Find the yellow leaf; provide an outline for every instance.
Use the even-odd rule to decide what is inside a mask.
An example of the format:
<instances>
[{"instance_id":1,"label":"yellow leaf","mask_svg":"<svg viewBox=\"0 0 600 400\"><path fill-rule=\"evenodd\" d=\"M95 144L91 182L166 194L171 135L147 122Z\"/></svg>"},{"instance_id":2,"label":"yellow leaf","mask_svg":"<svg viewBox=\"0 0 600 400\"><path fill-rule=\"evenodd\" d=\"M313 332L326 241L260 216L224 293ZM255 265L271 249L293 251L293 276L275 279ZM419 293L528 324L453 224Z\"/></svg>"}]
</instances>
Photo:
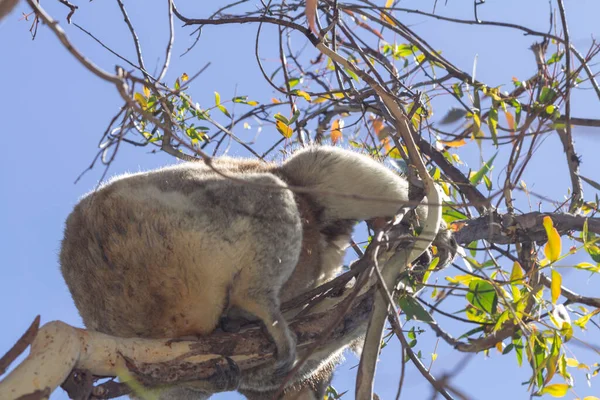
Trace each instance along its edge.
<instances>
[{"instance_id":1,"label":"yellow leaf","mask_svg":"<svg viewBox=\"0 0 600 400\"><path fill-rule=\"evenodd\" d=\"M510 277L510 280L512 284L521 283L524 276L522 268L519 263L520 262L514 262Z\"/></svg>"},{"instance_id":2,"label":"yellow leaf","mask_svg":"<svg viewBox=\"0 0 600 400\"><path fill-rule=\"evenodd\" d=\"M281 101L275 98L273 98L271 99L272 103L277 104L281 103Z\"/></svg>"},{"instance_id":3,"label":"yellow leaf","mask_svg":"<svg viewBox=\"0 0 600 400\"><path fill-rule=\"evenodd\" d=\"M282 122L278 120L276 121L275 122L275 127L276 125L278 131L287 139L291 138L294 131L288 126Z\"/></svg>"},{"instance_id":4,"label":"yellow leaf","mask_svg":"<svg viewBox=\"0 0 600 400\"><path fill-rule=\"evenodd\" d=\"M248 122L244 122L243 126L245 130L246 129L251 129L251 127L249 123Z\"/></svg>"},{"instance_id":5,"label":"yellow leaf","mask_svg":"<svg viewBox=\"0 0 600 400\"><path fill-rule=\"evenodd\" d=\"M543 217L543 225L546 231L548 237L548 241L544 248L544 253L546 257L550 262L554 262L560 257L561 251L561 243L560 236L555 228L554 228L552 219L548 216Z\"/></svg>"},{"instance_id":6,"label":"yellow leaf","mask_svg":"<svg viewBox=\"0 0 600 400\"><path fill-rule=\"evenodd\" d=\"M566 360L568 366L572 367L576 367L580 364L579 363L576 359L567 357Z\"/></svg>"},{"instance_id":7,"label":"yellow leaf","mask_svg":"<svg viewBox=\"0 0 600 400\"><path fill-rule=\"evenodd\" d=\"M183 73L181 77L181 80L184 82L190 79L189 78L189 77L187 73Z\"/></svg>"},{"instance_id":8,"label":"yellow leaf","mask_svg":"<svg viewBox=\"0 0 600 400\"><path fill-rule=\"evenodd\" d=\"M340 119L337 119L333 121L331 128L331 139L333 144L335 144L340 140L342 139L342 129L344 125L344 121Z\"/></svg>"},{"instance_id":9,"label":"yellow leaf","mask_svg":"<svg viewBox=\"0 0 600 400\"><path fill-rule=\"evenodd\" d=\"M446 146L451 147L455 147L453 148L460 147L466 145L466 141L465 139L461 139L461 140L450 141L440 140L440 143Z\"/></svg>"},{"instance_id":10,"label":"yellow leaf","mask_svg":"<svg viewBox=\"0 0 600 400\"><path fill-rule=\"evenodd\" d=\"M600 400L600 398L599 398L595 396L587 396L582 400Z\"/></svg>"},{"instance_id":11,"label":"yellow leaf","mask_svg":"<svg viewBox=\"0 0 600 400\"><path fill-rule=\"evenodd\" d=\"M558 397L559 398L565 396L568 391L571 387L567 384L553 384L545 387L540 392L540 394L548 394L554 397Z\"/></svg>"},{"instance_id":12,"label":"yellow leaf","mask_svg":"<svg viewBox=\"0 0 600 400\"><path fill-rule=\"evenodd\" d=\"M144 86L143 87L143 93L146 98L149 98L150 96L150 91L148 87Z\"/></svg>"},{"instance_id":13,"label":"yellow leaf","mask_svg":"<svg viewBox=\"0 0 600 400\"><path fill-rule=\"evenodd\" d=\"M298 90L293 93L297 96L299 96L303 98L307 101L310 102L312 101L310 96L307 92L300 90Z\"/></svg>"},{"instance_id":14,"label":"yellow leaf","mask_svg":"<svg viewBox=\"0 0 600 400\"><path fill-rule=\"evenodd\" d=\"M134 99L139 103L143 110L145 110L147 107L147 101L145 97L141 93L137 92L134 95Z\"/></svg>"},{"instance_id":15,"label":"yellow leaf","mask_svg":"<svg viewBox=\"0 0 600 400\"><path fill-rule=\"evenodd\" d=\"M551 279L551 291L552 303L555 304L560 296L561 292L562 276L556 270L552 270Z\"/></svg>"},{"instance_id":16,"label":"yellow leaf","mask_svg":"<svg viewBox=\"0 0 600 400\"><path fill-rule=\"evenodd\" d=\"M382 12L381 13L381 19L388 23L392 25L394 25L394 22L387 16ZM385 8L389 8L393 5L394 1L395 0L387 0L385 4Z\"/></svg>"},{"instance_id":17,"label":"yellow leaf","mask_svg":"<svg viewBox=\"0 0 600 400\"><path fill-rule=\"evenodd\" d=\"M500 341L496 343L495 347L500 354L502 354L502 353L504 349L504 347L503 342Z\"/></svg>"}]
</instances>

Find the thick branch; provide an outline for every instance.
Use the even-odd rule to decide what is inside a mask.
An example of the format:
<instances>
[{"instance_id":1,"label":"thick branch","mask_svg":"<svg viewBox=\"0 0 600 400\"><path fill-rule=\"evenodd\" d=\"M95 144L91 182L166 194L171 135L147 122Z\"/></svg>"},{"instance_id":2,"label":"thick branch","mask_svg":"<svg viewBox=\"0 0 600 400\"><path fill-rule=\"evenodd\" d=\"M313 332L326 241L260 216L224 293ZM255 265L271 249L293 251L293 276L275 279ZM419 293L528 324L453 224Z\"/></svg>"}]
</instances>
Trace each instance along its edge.
<instances>
[{"instance_id":1,"label":"thick branch","mask_svg":"<svg viewBox=\"0 0 600 400\"><path fill-rule=\"evenodd\" d=\"M555 226L561 235L569 231L582 231L585 220L588 220L588 231L600 234L600 218L589 218L567 214L533 212L514 216L495 213L464 222L466 224L454 235L457 242L463 244L467 244L474 241L483 239L496 244L506 244L520 242L547 241L547 235L542 224L543 219L546 215L551 217Z\"/></svg>"}]
</instances>

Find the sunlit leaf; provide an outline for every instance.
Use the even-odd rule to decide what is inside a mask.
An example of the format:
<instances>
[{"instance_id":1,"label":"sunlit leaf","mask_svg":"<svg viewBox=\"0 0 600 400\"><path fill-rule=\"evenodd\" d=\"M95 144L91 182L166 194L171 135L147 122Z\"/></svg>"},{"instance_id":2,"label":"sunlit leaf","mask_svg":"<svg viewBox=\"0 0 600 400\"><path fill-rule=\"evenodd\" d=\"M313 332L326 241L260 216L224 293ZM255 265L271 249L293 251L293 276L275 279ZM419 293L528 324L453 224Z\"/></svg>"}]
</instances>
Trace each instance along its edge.
<instances>
[{"instance_id":1,"label":"sunlit leaf","mask_svg":"<svg viewBox=\"0 0 600 400\"><path fill-rule=\"evenodd\" d=\"M187 73L183 73L181 76L181 80L184 82L189 80L189 77Z\"/></svg>"},{"instance_id":2,"label":"sunlit leaf","mask_svg":"<svg viewBox=\"0 0 600 400\"><path fill-rule=\"evenodd\" d=\"M469 284L469 291L465 297L472 305L490 314L495 314L498 300L496 291L491 283L483 280L479 280L473 281Z\"/></svg>"},{"instance_id":3,"label":"sunlit leaf","mask_svg":"<svg viewBox=\"0 0 600 400\"><path fill-rule=\"evenodd\" d=\"M217 105L217 108L224 114L228 117L231 118L231 116L226 108L222 105Z\"/></svg>"},{"instance_id":4,"label":"sunlit leaf","mask_svg":"<svg viewBox=\"0 0 600 400\"><path fill-rule=\"evenodd\" d=\"M296 90L292 93L295 95L303 98L307 101L310 102L312 101L310 96L307 92L300 90Z\"/></svg>"},{"instance_id":5,"label":"sunlit leaf","mask_svg":"<svg viewBox=\"0 0 600 400\"><path fill-rule=\"evenodd\" d=\"M345 68L345 70L351 78L358 82L359 80L359 79L355 72L348 68Z\"/></svg>"},{"instance_id":6,"label":"sunlit leaf","mask_svg":"<svg viewBox=\"0 0 600 400\"><path fill-rule=\"evenodd\" d=\"M290 78L288 82L290 89L293 88L297 85L302 81L302 78L298 78L296 77L294 78Z\"/></svg>"},{"instance_id":7,"label":"sunlit leaf","mask_svg":"<svg viewBox=\"0 0 600 400\"><path fill-rule=\"evenodd\" d=\"M287 125L283 122L277 119L276 123L276 127L279 132L286 138L291 138L293 134L293 130Z\"/></svg>"},{"instance_id":8,"label":"sunlit leaf","mask_svg":"<svg viewBox=\"0 0 600 400\"><path fill-rule=\"evenodd\" d=\"M149 98L150 96L150 89L148 87L144 86L143 87L143 93L146 98Z\"/></svg>"},{"instance_id":9,"label":"sunlit leaf","mask_svg":"<svg viewBox=\"0 0 600 400\"><path fill-rule=\"evenodd\" d=\"M522 285L524 276L522 268L519 263L520 262L515 261L512 268L510 278L512 292L514 300L517 301L520 299L520 291L516 285Z\"/></svg>"},{"instance_id":10,"label":"sunlit leaf","mask_svg":"<svg viewBox=\"0 0 600 400\"><path fill-rule=\"evenodd\" d=\"M547 65L550 65L560 61L562 58L564 54L564 52L562 51L552 54L552 55L546 62Z\"/></svg>"},{"instance_id":11,"label":"sunlit leaf","mask_svg":"<svg viewBox=\"0 0 600 400\"><path fill-rule=\"evenodd\" d=\"M462 88L462 85L458 83L456 83L452 85L453 94L454 93L458 98L462 98L464 95Z\"/></svg>"},{"instance_id":12,"label":"sunlit leaf","mask_svg":"<svg viewBox=\"0 0 600 400\"><path fill-rule=\"evenodd\" d=\"M489 111L487 120L489 129L493 140L494 145L497 147L498 145L497 135L498 115L498 111L496 107L492 107Z\"/></svg>"},{"instance_id":13,"label":"sunlit leaf","mask_svg":"<svg viewBox=\"0 0 600 400\"><path fill-rule=\"evenodd\" d=\"M134 99L136 100L143 110L145 110L147 107L147 100L145 96L138 92L137 91L134 95Z\"/></svg>"},{"instance_id":14,"label":"sunlit leaf","mask_svg":"<svg viewBox=\"0 0 600 400\"><path fill-rule=\"evenodd\" d=\"M341 119L337 119L333 121L331 128L331 139L333 144L335 144L342 139L342 130L344 125L344 121Z\"/></svg>"},{"instance_id":15,"label":"sunlit leaf","mask_svg":"<svg viewBox=\"0 0 600 400\"><path fill-rule=\"evenodd\" d=\"M567 384L550 384L552 385L548 385L541 390L539 394L548 394L554 397L560 398L565 396L570 388L571 387Z\"/></svg>"},{"instance_id":16,"label":"sunlit leaf","mask_svg":"<svg viewBox=\"0 0 600 400\"><path fill-rule=\"evenodd\" d=\"M546 257L550 262L554 262L560 257L561 251L561 242L559 233L553 225L553 222L550 216L545 216L543 219L543 225L546 231L548 237L548 241L544 248L544 253Z\"/></svg>"},{"instance_id":17,"label":"sunlit leaf","mask_svg":"<svg viewBox=\"0 0 600 400\"><path fill-rule=\"evenodd\" d=\"M383 12L381 12L381 19L387 22L392 25L394 25L393 21ZM393 6L394 0L387 0L385 4L385 8L389 8Z\"/></svg>"},{"instance_id":18,"label":"sunlit leaf","mask_svg":"<svg viewBox=\"0 0 600 400\"><path fill-rule=\"evenodd\" d=\"M600 313L600 308L599 308L581 317L574 321L574 324L585 330L587 324L592 317L599 313Z\"/></svg>"},{"instance_id":19,"label":"sunlit leaf","mask_svg":"<svg viewBox=\"0 0 600 400\"><path fill-rule=\"evenodd\" d=\"M487 174L492 168L493 167L493 163L498 153L496 152L493 157L492 157L485 163L484 164L481 169L474 174L473 175L470 179L471 184L476 185L482 180L483 176Z\"/></svg>"},{"instance_id":20,"label":"sunlit leaf","mask_svg":"<svg viewBox=\"0 0 600 400\"><path fill-rule=\"evenodd\" d=\"M595 273L600 273L600 264L596 264L596 265L586 262L582 262L575 265L574 264L574 268L582 270L584 270Z\"/></svg>"},{"instance_id":21,"label":"sunlit leaf","mask_svg":"<svg viewBox=\"0 0 600 400\"><path fill-rule=\"evenodd\" d=\"M456 148L464 146L467 143L465 139L462 139L453 141L448 141L440 140L439 142L445 146Z\"/></svg>"},{"instance_id":22,"label":"sunlit leaf","mask_svg":"<svg viewBox=\"0 0 600 400\"><path fill-rule=\"evenodd\" d=\"M274 117L277 121L281 121L282 122L286 125L290 125L290 121L286 117L279 113L276 113L274 116Z\"/></svg>"},{"instance_id":23,"label":"sunlit leaf","mask_svg":"<svg viewBox=\"0 0 600 400\"><path fill-rule=\"evenodd\" d=\"M560 296L561 293L562 277L560 273L553 269L551 273L551 293L552 303L555 304Z\"/></svg>"}]
</instances>

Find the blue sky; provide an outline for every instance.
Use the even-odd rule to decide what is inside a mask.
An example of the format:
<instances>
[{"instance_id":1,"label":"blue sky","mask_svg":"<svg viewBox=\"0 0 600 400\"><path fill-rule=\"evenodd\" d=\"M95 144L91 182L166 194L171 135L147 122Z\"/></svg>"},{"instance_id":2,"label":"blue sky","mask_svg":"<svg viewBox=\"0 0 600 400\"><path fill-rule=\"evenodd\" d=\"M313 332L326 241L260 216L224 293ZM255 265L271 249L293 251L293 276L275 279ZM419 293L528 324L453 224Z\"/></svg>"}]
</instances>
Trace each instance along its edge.
<instances>
[{"instance_id":1,"label":"blue sky","mask_svg":"<svg viewBox=\"0 0 600 400\"><path fill-rule=\"evenodd\" d=\"M89 172L75 185L74 180L89 165L95 154L100 136L122 102L113 87L93 76L73 59L46 28L41 25L36 41L31 41L27 22L19 21L19 13L27 9L23 3L18 10L0 24L1 83L3 92L0 103L2 150L0 154L0 182L4 188L0 197L0 322L0 353L9 348L39 313L43 322L58 319L80 327L81 322L59 271L57 257L65 219L80 196L94 188L103 171L100 166ZM192 74L207 62L212 61L210 68L196 80L191 92L200 104L213 104L213 91L219 91L223 99L246 94L261 102L268 102L273 95L271 87L262 79L254 58L255 26L207 27L199 46L185 57L178 57L192 42L187 29L177 29L177 42L168 81L185 72ZM535 70L534 60L528 48L534 39L507 29L448 24L421 17L396 14L459 67L471 72L474 56L478 57L477 78L492 85L508 84L513 76L527 79ZM527 367L517 368L513 355L503 356L491 351L490 357L475 355L453 383L475 399L528 398L526 387L520 385L529 375ZM132 58L134 54L126 27L119 18L116 2L80 2L74 21L96 34L115 50ZM569 185L563 153L554 134L545 141L524 178L530 188L556 199L564 197ZM152 71L163 57L167 30L165 15L166 2L147 2L132 0L126 4L139 34L148 68ZM534 29L547 31L549 3L541 0L489 0L480 9L480 18L524 24ZM596 0L566 1L572 41L583 53L600 33L600 3ZM117 60L65 21L67 9L57 2L45 1L42 5L62 23L74 43L99 65L112 72ZM150 169L175 161L164 154L149 154L147 150L123 146L109 174ZM576 149L583 157L582 174L596 180L600 179L599 130L575 128ZM377 376L376 391L383 399L394 398L397 389L400 350L393 340L383 353ZM576 92L573 99L573 116L600 118L600 107L591 90ZM408 366L403 398L429 398L430 387L415 369ZM432 373L439 375L452 370L463 360L463 356L440 344ZM350 354L333 381L338 391L353 390L355 356ZM440 1L437 9L442 15L472 18L472 2L455 0L446 6ZM588 279L587 275L571 272L564 279L577 290L597 295L598 279ZM207 16L224 1L215 1L209 6L183 1L176 4L188 16ZM598 385L588 388L582 374L575 374L577 396L600 394ZM458 153L474 169L478 168L479 153L473 145ZM436 346L436 339L426 334L418 343L427 361ZM277 53L267 27L262 42L266 57ZM431 10L432 1L401 1L401 6ZM275 129L264 131L261 140L269 142L279 138ZM585 331L577 336L598 344L599 340ZM225 399L241 398L233 394L222 394L214 398ZM59 389L51 399L63 399L67 396ZM586 187L587 199L593 199L593 189ZM490 149L483 158L489 158L494 152ZM584 360L598 362L598 356ZM302 38L296 37L298 47Z\"/></svg>"}]
</instances>

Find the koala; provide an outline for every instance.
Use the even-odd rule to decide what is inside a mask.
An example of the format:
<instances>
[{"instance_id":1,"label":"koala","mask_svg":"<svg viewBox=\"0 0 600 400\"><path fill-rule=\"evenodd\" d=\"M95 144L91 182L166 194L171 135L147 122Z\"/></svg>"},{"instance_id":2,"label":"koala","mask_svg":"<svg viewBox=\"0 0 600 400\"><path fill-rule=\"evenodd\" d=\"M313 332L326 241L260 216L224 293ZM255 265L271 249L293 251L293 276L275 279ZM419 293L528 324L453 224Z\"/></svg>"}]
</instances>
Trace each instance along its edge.
<instances>
[{"instance_id":1,"label":"koala","mask_svg":"<svg viewBox=\"0 0 600 400\"><path fill-rule=\"evenodd\" d=\"M213 159L214 169L201 162L177 164L152 171L118 176L82 198L67 219L60 255L61 271L85 325L89 329L121 337L172 338L211 334L223 315L251 315L263 323L276 348L276 377L285 375L295 361L295 339L280 311L280 304L331 279L339 273L354 225L359 221L393 216L408 199L408 182L368 156L334 147L309 147L295 153L281 165L252 160L223 157ZM314 367L303 368L302 375L309 378L320 369L315 396L323 392L322 383L331 379L331 367L341 355L343 347L321 355L327 362L313 361ZM160 399L203 399L209 397L200 383L189 382L160 392ZM438 235L440 266L452 259L457 245L445 230ZM261 398L260 392L271 390L257 381L245 387L242 381L241 391L247 390L249 398ZM310 398L292 384L284 398ZM416 212L420 219L426 218L427 206L418 206ZM305 189L298 191L290 190L288 186Z\"/></svg>"}]
</instances>

